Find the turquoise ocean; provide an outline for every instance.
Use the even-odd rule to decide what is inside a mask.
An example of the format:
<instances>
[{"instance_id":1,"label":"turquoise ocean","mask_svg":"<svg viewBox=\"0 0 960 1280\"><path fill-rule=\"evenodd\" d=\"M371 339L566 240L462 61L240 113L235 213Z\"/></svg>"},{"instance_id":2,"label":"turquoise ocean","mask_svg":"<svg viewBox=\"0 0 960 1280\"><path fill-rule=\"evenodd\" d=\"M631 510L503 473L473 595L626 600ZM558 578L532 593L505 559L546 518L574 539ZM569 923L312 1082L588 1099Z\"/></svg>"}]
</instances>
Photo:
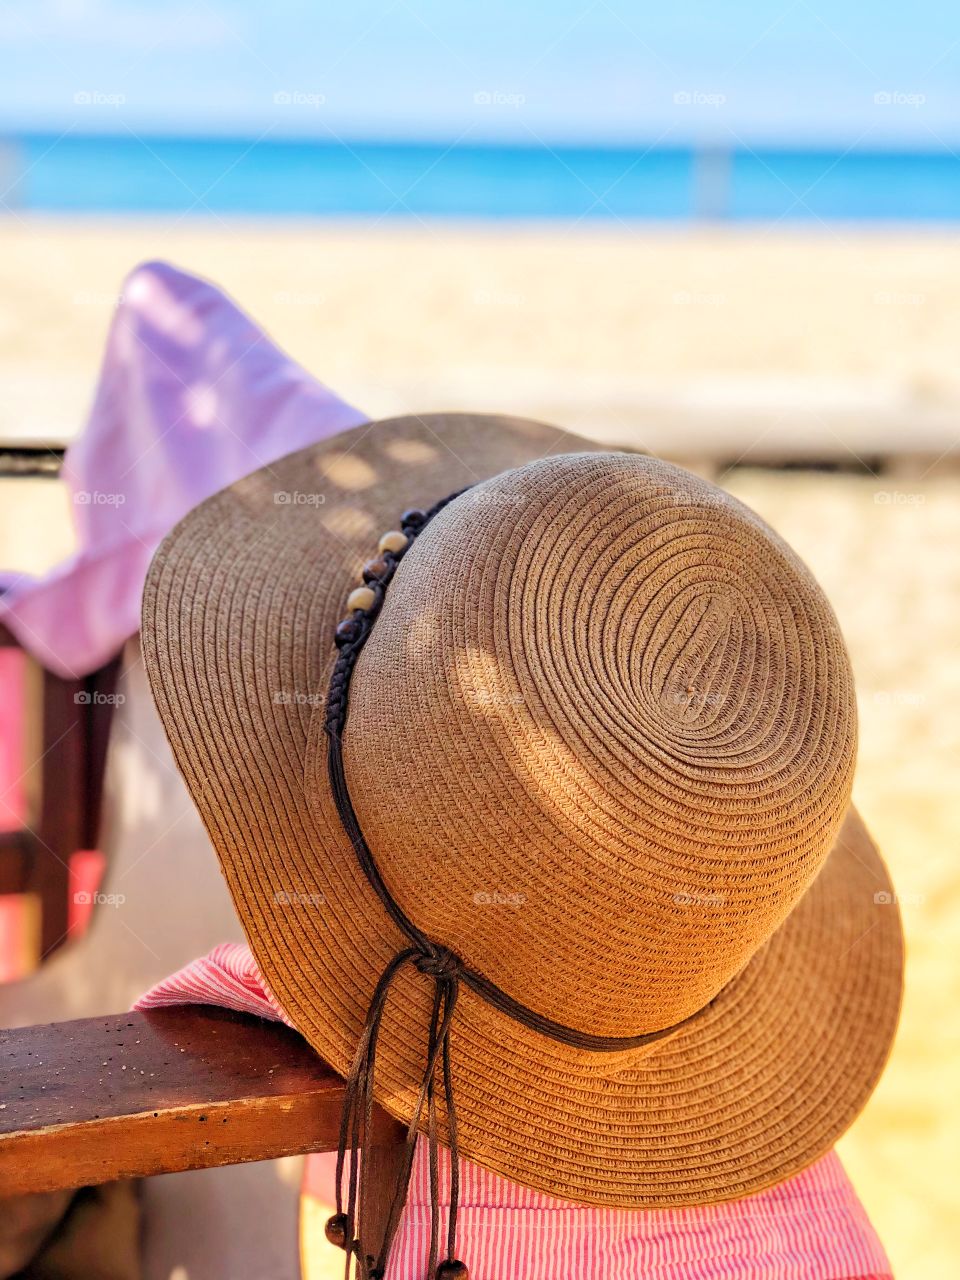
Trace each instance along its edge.
<instances>
[{"instance_id":1,"label":"turquoise ocean","mask_svg":"<svg viewBox=\"0 0 960 1280\"><path fill-rule=\"evenodd\" d=\"M538 147L293 141L68 135L0 136L0 192L7 209L44 211L395 218L654 220L716 219L794 222L896 220L952 221L960 218L960 159L949 153L822 150L610 147Z\"/></svg>"}]
</instances>

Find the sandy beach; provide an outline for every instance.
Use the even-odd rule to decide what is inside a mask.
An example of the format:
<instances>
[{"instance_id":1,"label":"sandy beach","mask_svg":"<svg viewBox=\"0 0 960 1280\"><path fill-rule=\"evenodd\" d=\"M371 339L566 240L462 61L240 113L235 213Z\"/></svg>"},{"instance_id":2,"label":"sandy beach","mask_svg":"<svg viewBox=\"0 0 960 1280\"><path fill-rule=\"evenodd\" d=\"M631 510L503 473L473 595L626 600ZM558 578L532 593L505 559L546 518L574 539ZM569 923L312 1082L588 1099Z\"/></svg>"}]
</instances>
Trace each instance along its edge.
<instances>
[{"instance_id":1,"label":"sandy beach","mask_svg":"<svg viewBox=\"0 0 960 1280\"><path fill-rule=\"evenodd\" d=\"M954 304L960 245L949 231L745 228L705 230L608 224L493 226L411 222L338 224L73 220L16 216L0 222L0 438L23 432L70 434L86 408L107 326L128 272L138 262L159 257L218 282L304 366L373 415L432 409L500 409L540 416L611 439L693 457L721 446L760 462L788 442L796 455L824 454L852 460L896 440L931 458L955 445L960 419L960 314Z\"/></svg>"},{"instance_id":2,"label":"sandy beach","mask_svg":"<svg viewBox=\"0 0 960 1280\"><path fill-rule=\"evenodd\" d=\"M908 938L908 985L901 1030L887 1074L867 1110L841 1144L842 1156L903 1280L942 1280L960 1244L954 1185L960 1129L955 1087L960 1066L960 883L956 776L960 730L960 477L952 451L960 433L960 309L956 308L960 243L949 231L731 229L707 230L397 226L72 221L10 218L0 222L0 438L67 439L80 426L93 389L103 341L127 272L140 260L161 257L218 282L305 367L372 415L446 408L507 409L705 466L779 529L810 564L833 601L852 651L861 707L861 749L855 799L891 865ZM55 481L28 481L12 502L9 480L0 496L0 540L10 567L36 570L56 559L67 543L64 498ZM750 466L777 457L826 459L862 469L860 474L767 471Z\"/></svg>"}]
</instances>

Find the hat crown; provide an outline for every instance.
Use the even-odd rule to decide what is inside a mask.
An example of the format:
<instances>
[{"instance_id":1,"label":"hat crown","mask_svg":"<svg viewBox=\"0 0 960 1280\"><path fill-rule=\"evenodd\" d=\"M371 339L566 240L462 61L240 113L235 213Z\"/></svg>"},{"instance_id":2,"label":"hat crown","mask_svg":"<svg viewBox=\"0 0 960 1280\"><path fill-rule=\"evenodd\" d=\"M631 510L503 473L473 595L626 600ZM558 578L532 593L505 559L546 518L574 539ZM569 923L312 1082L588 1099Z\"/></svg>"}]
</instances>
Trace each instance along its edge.
<instances>
[{"instance_id":1,"label":"hat crown","mask_svg":"<svg viewBox=\"0 0 960 1280\"><path fill-rule=\"evenodd\" d=\"M807 568L757 516L714 485L654 458L617 454L576 454L545 459L493 478L462 495L436 517L401 564L353 678L343 757L354 808L390 892L415 925L525 1005L563 1024L598 1035L632 1036L674 1024L703 1005L742 967L789 913L828 854L849 799L857 734L850 667L834 616Z\"/></svg>"}]
</instances>

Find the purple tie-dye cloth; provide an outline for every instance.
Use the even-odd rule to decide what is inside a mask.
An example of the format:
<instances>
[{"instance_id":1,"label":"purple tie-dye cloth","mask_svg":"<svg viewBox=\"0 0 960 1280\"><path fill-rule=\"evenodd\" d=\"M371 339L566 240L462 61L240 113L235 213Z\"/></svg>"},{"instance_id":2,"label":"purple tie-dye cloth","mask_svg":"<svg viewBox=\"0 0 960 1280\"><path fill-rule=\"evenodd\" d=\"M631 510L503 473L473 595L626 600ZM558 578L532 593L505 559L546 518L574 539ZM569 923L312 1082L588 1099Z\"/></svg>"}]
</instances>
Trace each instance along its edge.
<instances>
[{"instance_id":1,"label":"purple tie-dye cloth","mask_svg":"<svg viewBox=\"0 0 960 1280\"><path fill-rule=\"evenodd\" d=\"M165 264L152 262L136 269L127 281L109 335L94 404L84 431L67 451L62 475L71 497L78 548L75 554L40 579L10 573L1 575L0 619L44 666L62 676L79 677L104 664L138 628L141 593L146 571L156 546L179 519L206 497L274 459L366 420L366 416L334 395L277 347L239 308L214 286Z\"/></svg>"}]
</instances>

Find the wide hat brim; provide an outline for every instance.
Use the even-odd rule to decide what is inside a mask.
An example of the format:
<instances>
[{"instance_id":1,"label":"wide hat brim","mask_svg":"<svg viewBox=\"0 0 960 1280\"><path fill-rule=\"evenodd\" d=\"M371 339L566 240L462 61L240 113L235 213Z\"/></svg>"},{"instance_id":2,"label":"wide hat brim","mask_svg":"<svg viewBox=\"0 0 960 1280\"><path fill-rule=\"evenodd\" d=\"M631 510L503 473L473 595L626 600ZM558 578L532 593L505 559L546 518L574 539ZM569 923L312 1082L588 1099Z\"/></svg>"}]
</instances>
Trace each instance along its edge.
<instances>
[{"instance_id":1,"label":"wide hat brim","mask_svg":"<svg viewBox=\"0 0 960 1280\"><path fill-rule=\"evenodd\" d=\"M364 877L340 824L316 756L325 749L323 702L334 655L333 632L378 537L408 507L426 507L460 488L540 457L599 448L587 440L523 419L453 414L370 423L274 462L202 503L167 537L152 565L144 594L143 648L155 700L181 770L214 845L253 953L271 989L300 1033L340 1074L347 1073L378 976L405 942ZM606 1054L572 1048L527 1028L464 988L451 1032L461 1155L526 1186L584 1204L644 1208L717 1202L755 1192L798 1172L828 1150L859 1113L881 1074L895 1032L903 983L900 917L886 869L859 816L851 809L823 869L786 921L708 1009L671 1037L641 1049ZM421 1080L433 985L409 968L397 978L384 1016L377 1064L377 1101L396 1117L409 1120Z\"/></svg>"}]
</instances>

